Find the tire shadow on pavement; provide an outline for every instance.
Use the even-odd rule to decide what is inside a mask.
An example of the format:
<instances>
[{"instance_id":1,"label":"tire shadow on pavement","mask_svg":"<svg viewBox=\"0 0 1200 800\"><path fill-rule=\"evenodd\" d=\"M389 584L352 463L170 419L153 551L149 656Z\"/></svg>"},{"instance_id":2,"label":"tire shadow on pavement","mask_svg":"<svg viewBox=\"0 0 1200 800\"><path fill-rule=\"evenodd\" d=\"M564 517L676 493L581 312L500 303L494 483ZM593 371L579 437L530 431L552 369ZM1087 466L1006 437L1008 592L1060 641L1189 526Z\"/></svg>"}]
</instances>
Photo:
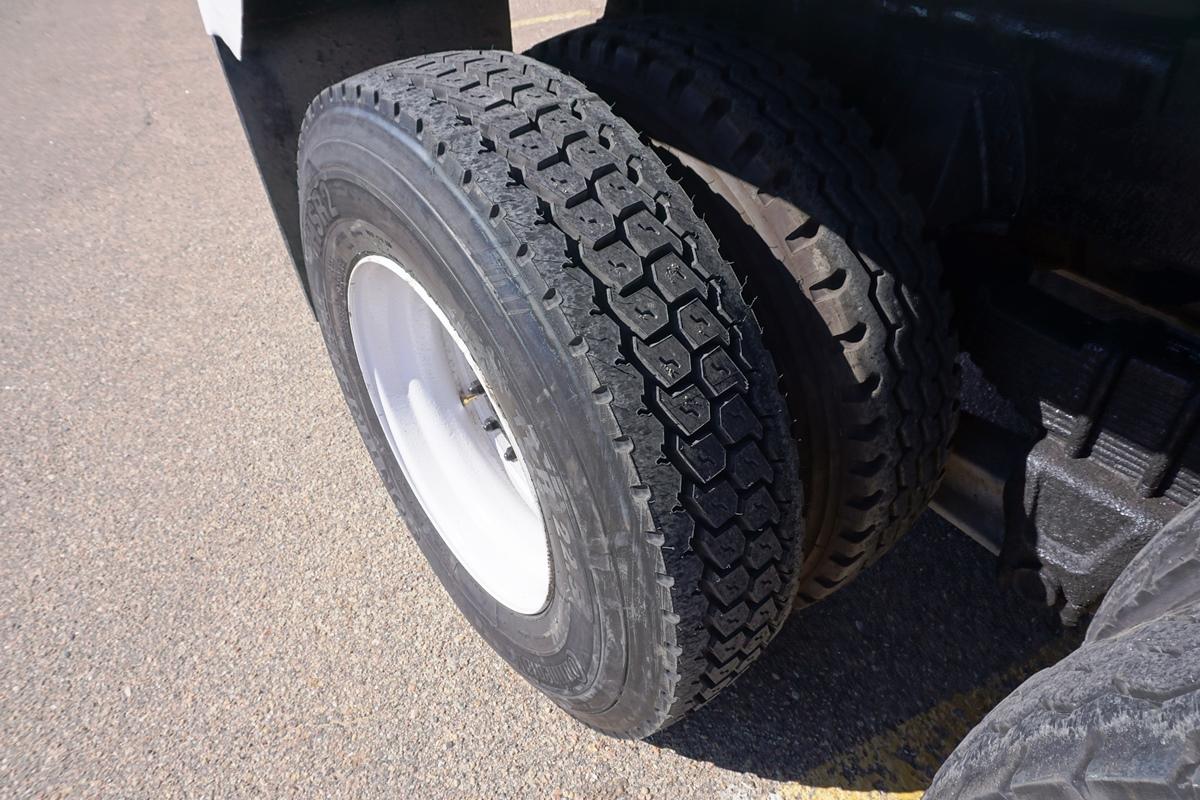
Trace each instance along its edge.
<instances>
[{"instance_id":1,"label":"tire shadow on pavement","mask_svg":"<svg viewBox=\"0 0 1200 800\"><path fill-rule=\"evenodd\" d=\"M895 792L923 791L943 759L988 710L1027 676L1064 656L1082 640L1082 630L1062 628L1053 610L1036 608L996 583L996 559L936 515L927 512L893 551L846 588L821 604L796 612L756 665L709 705L649 740L654 744L726 769L807 785Z\"/></svg>"}]
</instances>

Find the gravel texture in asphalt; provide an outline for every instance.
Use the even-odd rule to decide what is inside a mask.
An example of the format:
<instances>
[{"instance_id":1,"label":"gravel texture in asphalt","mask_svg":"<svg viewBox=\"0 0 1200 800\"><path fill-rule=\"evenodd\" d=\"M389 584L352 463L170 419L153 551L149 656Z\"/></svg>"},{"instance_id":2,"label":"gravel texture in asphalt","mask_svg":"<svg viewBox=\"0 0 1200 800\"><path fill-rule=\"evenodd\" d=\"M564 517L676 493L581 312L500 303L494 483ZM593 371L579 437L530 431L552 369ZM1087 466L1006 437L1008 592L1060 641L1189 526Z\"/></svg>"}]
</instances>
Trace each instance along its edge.
<instances>
[{"instance_id":1,"label":"gravel texture in asphalt","mask_svg":"<svg viewBox=\"0 0 1200 800\"><path fill-rule=\"evenodd\" d=\"M918 793L955 740L1029 670L1066 651L1075 640L995 585L992 557L930 515L890 556L829 602L796 615L759 664L711 706L647 743L609 741L576 724L528 686L486 648L452 606L395 515L347 414L270 212L212 48L192 2L6 0L0 10L0 209L0 649L0 796L307 795L441 797L681 797L836 796L871 790ZM585 21L590 12L534 1L522 34Z\"/></svg>"}]
</instances>

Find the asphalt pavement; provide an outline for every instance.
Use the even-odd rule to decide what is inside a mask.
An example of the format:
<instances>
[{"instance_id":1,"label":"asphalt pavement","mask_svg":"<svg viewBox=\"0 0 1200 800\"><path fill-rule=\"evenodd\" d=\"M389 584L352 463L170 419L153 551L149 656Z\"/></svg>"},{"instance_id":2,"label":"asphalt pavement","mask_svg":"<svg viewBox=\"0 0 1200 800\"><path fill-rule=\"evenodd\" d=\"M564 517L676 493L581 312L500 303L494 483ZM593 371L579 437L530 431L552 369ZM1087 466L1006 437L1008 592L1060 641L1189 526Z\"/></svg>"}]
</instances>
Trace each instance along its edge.
<instances>
[{"instance_id":1,"label":"asphalt pavement","mask_svg":"<svg viewBox=\"0 0 1200 800\"><path fill-rule=\"evenodd\" d=\"M648 742L611 741L578 725L523 682L479 640L454 608L397 519L342 402L317 329L295 281L213 51L192 2L6 0L0 8L0 573L0 797L83 796L702 797L706 798L919 796L939 762L976 720L1025 675L1069 650L1076 637L996 586L993 558L931 514L883 561L834 599L797 614L757 666L709 707ZM514 5L514 27L523 40L589 19L597 4L542 2Z\"/></svg>"}]
</instances>

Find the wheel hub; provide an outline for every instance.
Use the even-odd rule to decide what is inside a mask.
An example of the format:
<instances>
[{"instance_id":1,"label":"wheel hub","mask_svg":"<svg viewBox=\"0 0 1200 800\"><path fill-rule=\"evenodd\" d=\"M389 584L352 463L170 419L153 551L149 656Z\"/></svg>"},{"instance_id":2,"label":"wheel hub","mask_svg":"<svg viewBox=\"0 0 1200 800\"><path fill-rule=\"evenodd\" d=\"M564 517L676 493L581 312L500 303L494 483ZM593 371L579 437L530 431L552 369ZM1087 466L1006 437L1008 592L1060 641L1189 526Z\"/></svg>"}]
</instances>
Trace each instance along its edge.
<instances>
[{"instance_id":1,"label":"wheel hub","mask_svg":"<svg viewBox=\"0 0 1200 800\"><path fill-rule=\"evenodd\" d=\"M546 606L551 582L549 549L545 526L528 468L509 424L494 403L474 359L440 307L409 271L388 257L373 255L360 258L351 271L347 292L352 337L359 366L377 416L401 470L435 529L463 567L493 598L517 613L534 614Z\"/></svg>"}]
</instances>

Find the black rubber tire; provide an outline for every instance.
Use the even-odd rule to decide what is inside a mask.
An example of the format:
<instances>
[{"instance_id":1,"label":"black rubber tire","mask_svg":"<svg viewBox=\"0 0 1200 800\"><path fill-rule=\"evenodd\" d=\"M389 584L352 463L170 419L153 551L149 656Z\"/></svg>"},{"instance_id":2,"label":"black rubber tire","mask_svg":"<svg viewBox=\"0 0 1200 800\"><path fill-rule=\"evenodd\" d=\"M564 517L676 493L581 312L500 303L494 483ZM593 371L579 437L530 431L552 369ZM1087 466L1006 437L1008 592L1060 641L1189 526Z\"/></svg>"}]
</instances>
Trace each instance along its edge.
<instances>
[{"instance_id":1,"label":"black rubber tire","mask_svg":"<svg viewBox=\"0 0 1200 800\"><path fill-rule=\"evenodd\" d=\"M898 172L888 157L872 145L867 127L793 56L771 54L761 43L670 20L652 18L603 22L570 32L538 46L530 53L578 77L610 101L659 150L721 242L722 250L747 283L771 350L781 367L800 451L806 498L806 555L799 582L799 604L813 603L842 587L893 545L926 507L941 478L958 408L957 345L936 251L922 240L920 212L898 189Z\"/></svg>"},{"instance_id":2,"label":"black rubber tire","mask_svg":"<svg viewBox=\"0 0 1200 800\"><path fill-rule=\"evenodd\" d=\"M1194 502L1179 514L1146 544L1113 584L1088 628L1086 640L1092 642L1109 638L1179 607L1200 602L1200 502Z\"/></svg>"},{"instance_id":3,"label":"black rubber tire","mask_svg":"<svg viewBox=\"0 0 1200 800\"><path fill-rule=\"evenodd\" d=\"M316 311L339 380L371 456L416 541L465 617L513 667L575 717L608 734L638 738L658 730L714 696L759 655L785 619L793 596L800 532L801 487L776 370L729 266L720 258L715 240L659 160L605 104L576 81L525 57L490 50L422 56L371 70L324 91L307 112L299 149L300 195L305 259ZM549 530L553 583L548 607L537 615L518 615L495 602L456 562L413 497L378 424L354 355L344 287L354 261L371 252L389 255L412 270L457 327L527 459Z\"/></svg>"},{"instance_id":4,"label":"black rubber tire","mask_svg":"<svg viewBox=\"0 0 1200 800\"><path fill-rule=\"evenodd\" d=\"M1056 665L1034 675L985 717L942 766L925 796L929 800L951 800L1035 798L1039 800L1098 798L1151 800L1200 797L1200 633L1200 605L1189 605L1111 638L1086 645Z\"/></svg>"}]
</instances>

